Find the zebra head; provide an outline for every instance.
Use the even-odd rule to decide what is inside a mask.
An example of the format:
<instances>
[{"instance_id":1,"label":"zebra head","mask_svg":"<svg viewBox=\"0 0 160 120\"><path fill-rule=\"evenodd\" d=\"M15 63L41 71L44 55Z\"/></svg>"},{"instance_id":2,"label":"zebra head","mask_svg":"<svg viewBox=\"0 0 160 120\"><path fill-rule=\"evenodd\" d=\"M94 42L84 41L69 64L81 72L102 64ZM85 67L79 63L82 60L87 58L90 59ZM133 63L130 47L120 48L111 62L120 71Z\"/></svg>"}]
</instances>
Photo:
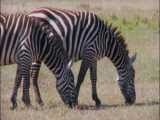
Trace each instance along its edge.
<instances>
[{"instance_id":1,"label":"zebra head","mask_svg":"<svg viewBox=\"0 0 160 120\"><path fill-rule=\"evenodd\" d=\"M62 81L56 85L58 86L56 86L58 91L60 94L60 96L63 102L67 105L69 105L70 108L74 107L76 104L76 96L75 87L74 80L74 76L70 68L68 66L67 68L64 72L60 81Z\"/></svg>"},{"instance_id":2,"label":"zebra head","mask_svg":"<svg viewBox=\"0 0 160 120\"><path fill-rule=\"evenodd\" d=\"M134 83L135 75L135 71L133 67L133 65L132 65L136 58L136 53L134 56L130 57L129 58L129 64L127 66L127 72L128 70L127 74L128 73L125 77L121 78L120 77L118 81L120 88L120 89L125 99L125 104L130 105L134 103L136 99L135 85Z\"/></svg>"}]
</instances>

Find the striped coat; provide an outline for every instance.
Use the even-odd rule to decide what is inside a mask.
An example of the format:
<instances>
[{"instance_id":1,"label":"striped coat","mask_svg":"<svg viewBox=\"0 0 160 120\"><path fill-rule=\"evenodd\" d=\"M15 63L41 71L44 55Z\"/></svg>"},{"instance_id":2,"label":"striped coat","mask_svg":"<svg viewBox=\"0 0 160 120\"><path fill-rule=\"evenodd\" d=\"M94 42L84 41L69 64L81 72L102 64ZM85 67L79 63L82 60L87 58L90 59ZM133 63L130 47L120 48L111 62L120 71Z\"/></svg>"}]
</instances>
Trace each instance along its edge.
<instances>
[{"instance_id":1,"label":"striped coat","mask_svg":"<svg viewBox=\"0 0 160 120\"><path fill-rule=\"evenodd\" d=\"M17 75L13 92L11 99L14 109L17 105L16 101L17 91L20 84L22 78L23 80L23 95L22 99L27 106L30 106L29 90L30 80L29 81L30 74L30 70L32 63L37 62L35 63L41 62L43 61L46 65L54 74L57 79L56 83L56 87L58 91L60 94L60 96L64 102L65 103L70 105L75 104L75 92L74 79L73 74L68 65L68 58L62 45L62 41L58 35L54 34L53 33L52 28L47 24L35 18L28 17L27 15L19 14L13 15L1 14L0 17L1 34L0 45L0 64L3 65L12 64L16 63L17 65ZM38 101L39 103L42 101Z\"/></svg>"}]
</instances>

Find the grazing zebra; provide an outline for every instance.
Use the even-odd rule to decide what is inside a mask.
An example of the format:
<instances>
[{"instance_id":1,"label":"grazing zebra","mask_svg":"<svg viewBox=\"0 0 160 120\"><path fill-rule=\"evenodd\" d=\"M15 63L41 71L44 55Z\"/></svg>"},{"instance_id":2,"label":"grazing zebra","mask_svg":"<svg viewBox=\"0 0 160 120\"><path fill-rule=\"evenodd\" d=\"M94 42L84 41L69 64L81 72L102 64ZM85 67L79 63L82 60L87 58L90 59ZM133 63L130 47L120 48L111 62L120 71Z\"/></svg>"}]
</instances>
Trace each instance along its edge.
<instances>
[{"instance_id":1,"label":"grazing zebra","mask_svg":"<svg viewBox=\"0 0 160 120\"><path fill-rule=\"evenodd\" d=\"M136 98L135 86L134 84L135 72L132 64L136 58L136 54L129 58L129 53L123 38L120 32L116 28L111 25L105 23L96 15L94 13L82 11L75 11L60 9L43 8L39 8L32 11L29 15L31 17L37 17L41 20L50 24L54 30L60 37L63 41L63 46L67 52L69 57L73 61L82 60L80 70L76 87L77 96L76 98L78 103L78 98L80 87L84 79L86 73L89 68L90 70L90 74L92 86L92 99L96 102L96 106L100 106L101 102L97 94L96 84L97 78L97 61L102 58L107 57L110 59L116 68L119 76L118 81L121 91L125 99L125 104L132 104L135 102ZM35 69L39 70L40 68Z\"/></svg>"},{"instance_id":2,"label":"grazing zebra","mask_svg":"<svg viewBox=\"0 0 160 120\"><path fill-rule=\"evenodd\" d=\"M0 65L17 64L17 72L14 89L12 94L11 101L14 109L15 107L16 109L17 105L16 100L18 88L21 82L21 79L23 79L23 93L22 100L26 106L30 106L30 102L29 91L30 81L29 79L30 75L30 71L31 65L35 66L34 62L38 63L43 61L46 65L54 74L57 80L56 83L56 87L64 103L70 105L71 108L75 103L76 101L75 96L76 98L75 92L74 77L72 72L68 64L68 59L64 49L62 45L62 41L58 35L54 34L53 35L52 29L49 25L35 18L28 17L27 15L20 14L10 15L1 13L0 16L0 30L1 35L0 42Z\"/></svg>"}]
</instances>

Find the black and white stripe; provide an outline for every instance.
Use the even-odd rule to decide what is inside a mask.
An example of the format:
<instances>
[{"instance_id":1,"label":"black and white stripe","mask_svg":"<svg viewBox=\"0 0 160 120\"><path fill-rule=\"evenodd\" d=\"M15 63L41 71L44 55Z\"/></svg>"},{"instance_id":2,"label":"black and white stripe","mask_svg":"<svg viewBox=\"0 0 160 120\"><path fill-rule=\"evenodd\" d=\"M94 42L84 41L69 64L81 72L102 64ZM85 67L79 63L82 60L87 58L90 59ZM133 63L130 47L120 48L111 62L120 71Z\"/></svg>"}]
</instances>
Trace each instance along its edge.
<instances>
[{"instance_id":1,"label":"black and white stripe","mask_svg":"<svg viewBox=\"0 0 160 120\"><path fill-rule=\"evenodd\" d=\"M42 8L38 8L30 13L29 17L37 17L42 20L50 24L55 31L61 38L63 41L63 45L68 54L69 58L73 61L82 60L82 62L79 74L76 88L77 92L77 98L78 96L81 84L83 81L86 73L89 67L90 71L92 84L92 97L95 101L98 107L101 103L97 95L96 87L97 75L97 60L106 56L112 61L114 65L117 69L119 77L118 81L122 92L125 98L127 103L134 103L135 99L134 74L135 74L134 69L132 65L132 58L130 58L128 54L128 50L126 49L126 45L123 38L116 28L106 24L96 15L94 13L82 11L74 11L58 9Z\"/></svg>"},{"instance_id":2,"label":"black and white stripe","mask_svg":"<svg viewBox=\"0 0 160 120\"><path fill-rule=\"evenodd\" d=\"M6 15L8 14L2 15L1 13L0 18L1 33L0 46L0 65L14 64L15 62L17 65L17 74L15 82L15 86L13 92L11 100L13 104L14 109L17 105L16 101L17 91L21 81L22 78L23 80L23 95L22 99L27 106L30 106L29 89L30 81L29 79L30 75L30 71L31 65L35 68L41 66L36 66L43 61L47 66L54 74L57 79L56 83L56 87L62 99L65 103L70 105L75 104L75 94L74 77L72 72L69 66L68 65L68 58L62 45L62 41L58 35L54 33L54 35L52 29L48 24L47 24L38 20L37 18L32 18L22 14L10 15ZM38 74L33 71L32 75ZM42 103L42 100L37 102ZM33 63L36 62L36 65ZM36 91L38 90L35 87ZM40 95L38 92L38 96Z\"/></svg>"}]
</instances>

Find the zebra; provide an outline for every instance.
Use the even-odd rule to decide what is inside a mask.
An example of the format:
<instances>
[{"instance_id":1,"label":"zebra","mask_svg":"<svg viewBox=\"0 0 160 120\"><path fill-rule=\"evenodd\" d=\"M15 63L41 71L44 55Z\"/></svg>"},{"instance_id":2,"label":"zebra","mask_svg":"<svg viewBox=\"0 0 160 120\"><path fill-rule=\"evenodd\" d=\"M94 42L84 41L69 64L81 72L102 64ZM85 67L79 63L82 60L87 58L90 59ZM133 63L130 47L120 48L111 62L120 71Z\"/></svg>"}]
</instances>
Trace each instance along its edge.
<instances>
[{"instance_id":1,"label":"zebra","mask_svg":"<svg viewBox=\"0 0 160 120\"><path fill-rule=\"evenodd\" d=\"M135 77L135 70L133 64L136 58L136 54L130 57L128 48L124 38L120 32L117 27L113 27L112 24L109 24L100 19L95 13L86 11L76 11L63 9L43 7L42 8L38 8L29 13L29 17L36 17L45 22L51 25L54 30L54 32L58 34L63 42L63 46L67 53L69 57L70 61L75 62L79 60L82 60L76 86L76 100L78 105L78 98L81 84L82 84L86 73L89 68L90 72L90 75L92 87L92 99L94 100L97 107L101 106L101 102L97 94L97 90L96 86L97 80L97 61L104 57L108 57L116 68L118 74L118 78L117 80L119 85L126 104L131 104L135 103L136 98L136 94L134 81ZM40 68L36 68L36 71L39 71Z\"/></svg>"},{"instance_id":2,"label":"zebra","mask_svg":"<svg viewBox=\"0 0 160 120\"><path fill-rule=\"evenodd\" d=\"M27 15L21 14L2 14L1 12L0 17L0 31L1 35L0 42L0 65L2 65L17 64L17 68L15 84L11 98L12 105L12 109L15 109L17 106L16 98L17 96L17 92L21 82L22 79L23 81L23 91L22 100L27 107L31 106L29 94L30 80L29 81L30 74L30 70L32 65L35 66L34 63L38 63L43 61L55 76L57 80L56 81L56 88L59 93L62 100L65 104L69 105L69 107L73 107L75 103L75 97L76 97L75 93L74 77L72 72L68 63L68 58L62 45L62 40L60 40L60 38L57 34L53 33L52 28L47 24L41 21L40 21L36 18L32 18ZM39 104L42 102L38 100Z\"/></svg>"}]
</instances>

